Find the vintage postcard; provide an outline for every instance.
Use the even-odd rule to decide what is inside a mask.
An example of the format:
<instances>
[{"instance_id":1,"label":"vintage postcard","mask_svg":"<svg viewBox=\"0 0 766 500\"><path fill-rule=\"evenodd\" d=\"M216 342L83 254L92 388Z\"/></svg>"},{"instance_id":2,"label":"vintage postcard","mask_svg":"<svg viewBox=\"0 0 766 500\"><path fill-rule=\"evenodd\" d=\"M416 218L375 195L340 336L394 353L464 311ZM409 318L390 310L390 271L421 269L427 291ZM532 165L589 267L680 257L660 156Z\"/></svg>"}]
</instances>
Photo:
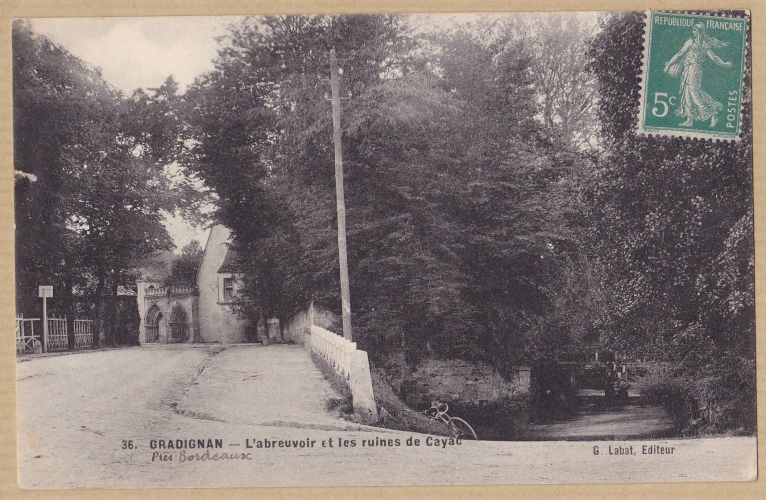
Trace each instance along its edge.
<instances>
[{"instance_id":1,"label":"vintage postcard","mask_svg":"<svg viewBox=\"0 0 766 500\"><path fill-rule=\"evenodd\" d=\"M346 14L207 17L17 18L12 25L12 65L18 481L24 490L68 489L454 485L743 481L757 480L752 66L749 10L455 14Z\"/></svg>"}]
</instances>

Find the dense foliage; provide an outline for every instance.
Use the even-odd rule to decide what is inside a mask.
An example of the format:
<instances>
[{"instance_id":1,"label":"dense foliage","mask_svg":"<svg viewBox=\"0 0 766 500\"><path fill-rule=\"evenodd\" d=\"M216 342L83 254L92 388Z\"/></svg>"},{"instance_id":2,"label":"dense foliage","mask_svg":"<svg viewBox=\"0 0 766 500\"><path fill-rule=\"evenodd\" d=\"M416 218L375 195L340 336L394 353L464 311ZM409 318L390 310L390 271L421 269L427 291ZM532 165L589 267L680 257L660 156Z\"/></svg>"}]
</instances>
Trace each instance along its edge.
<instances>
[{"instance_id":1,"label":"dense foliage","mask_svg":"<svg viewBox=\"0 0 766 500\"><path fill-rule=\"evenodd\" d=\"M598 233L596 255L604 271L602 287L610 294L599 323L606 340L629 349L632 358L670 364L649 374L659 386L672 387L690 401L680 413L683 420L692 420L697 406L710 406L718 413L712 420L724 427L742 427L753 432L755 423L754 316L754 276L751 109L749 85L743 96L743 138L737 142L726 142L638 136L633 131L636 124L643 19L640 14L626 14L608 18L592 47L593 69L598 79L604 152L593 180L592 204Z\"/></svg>"},{"instance_id":2,"label":"dense foliage","mask_svg":"<svg viewBox=\"0 0 766 500\"><path fill-rule=\"evenodd\" d=\"M195 284L197 280L197 276L203 256L203 249L198 240L192 240L181 249L180 255L174 257L171 263L170 269L170 273L165 280L165 285L191 284Z\"/></svg>"},{"instance_id":3,"label":"dense foliage","mask_svg":"<svg viewBox=\"0 0 766 500\"><path fill-rule=\"evenodd\" d=\"M171 80L152 97L141 94L127 100L104 81L98 72L46 38L32 33L24 20L13 24L14 167L23 174L15 181L16 261L16 291L17 311L29 317L40 317L37 285L54 285L53 311L68 316L70 337L74 335L73 317L100 316L108 344L114 342L117 320L115 316L118 285L131 285L138 259L159 249L172 247L172 242L163 225L162 210L174 211L179 199L163 171L162 157L166 157L176 137L170 128L156 121L150 112L163 103L162 94L173 93L175 84Z\"/></svg>"},{"instance_id":4,"label":"dense foliage","mask_svg":"<svg viewBox=\"0 0 766 500\"><path fill-rule=\"evenodd\" d=\"M351 291L355 338L378 361L403 351L410 364L430 355L487 360L504 373L520 363L563 356L571 347L601 341L627 352L632 359L668 363L674 368L647 375L646 382L670 372L686 406L718 405L720 425L752 427L752 417L734 418L734 409L753 402L753 288L752 199L750 135L735 144L638 136L634 133L641 51L641 14L606 16L594 40L582 26L553 17L540 24L483 22L424 33L400 16L293 16L247 19L233 26L220 51L216 70L199 79L183 98L193 145L183 163L219 195L219 220L232 228L248 272L249 316L275 315L285 319L312 301L339 311L331 116L327 83L329 49L335 47L342 59L343 139ZM716 398L727 390L743 395L735 401Z\"/></svg>"},{"instance_id":5,"label":"dense foliage","mask_svg":"<svg viewBox=\"0 0 766 500\"><path fill-rule=\"evenodd\" d=\"M550 131L534 119L538 106L531 55L520 38L485 41L469 26L434 35L415 35L403 16L294 16L247 19L233 26L221 50L215 70L201 78L183 97L191 146L181 161L219 195L218 219L231 228L248 272L249 309L244 314L288 317L312 301L338 311L338 278L331 118L327 83L329 49L335 47L341 57L343 105L343 133L349 257L355 338L378 359L403 350L412 362L429 353L492 360L503 370L593 332L586 318L593 302L591 291L576 278L590 268L577 227L580 221L578 163L589 161L566 141L554 140Z\"/></svg>"}]
</instances>

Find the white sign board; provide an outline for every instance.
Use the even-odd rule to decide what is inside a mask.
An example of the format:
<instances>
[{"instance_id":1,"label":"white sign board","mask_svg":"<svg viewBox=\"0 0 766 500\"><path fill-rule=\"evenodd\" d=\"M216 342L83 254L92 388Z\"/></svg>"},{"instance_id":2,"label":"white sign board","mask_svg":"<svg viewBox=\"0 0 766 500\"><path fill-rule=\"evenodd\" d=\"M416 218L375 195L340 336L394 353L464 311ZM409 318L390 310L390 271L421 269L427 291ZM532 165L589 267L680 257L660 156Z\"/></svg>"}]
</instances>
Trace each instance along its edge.
<instances>
[{"instance_id":1,"label":"white sign board","mask_svg":"<svg viewBox=\"0 0 766 500\"><path fill-rule=\"evenodd\" d=\"M53 296L53 286L39 286L38 295L41 298L52 298Z\"/></svg>"}]
</instances>

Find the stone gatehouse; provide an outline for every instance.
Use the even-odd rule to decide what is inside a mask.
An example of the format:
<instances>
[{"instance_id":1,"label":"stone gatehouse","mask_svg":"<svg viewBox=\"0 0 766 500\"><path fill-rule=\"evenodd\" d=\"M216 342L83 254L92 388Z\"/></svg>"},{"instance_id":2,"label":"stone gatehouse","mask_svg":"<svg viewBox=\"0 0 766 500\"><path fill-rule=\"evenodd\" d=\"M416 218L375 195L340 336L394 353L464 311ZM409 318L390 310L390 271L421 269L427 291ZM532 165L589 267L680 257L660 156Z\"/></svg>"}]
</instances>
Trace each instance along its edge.
<instances>
[{"instance_id":1,"label":"stone gatehouse","mask_svg":"<svg viewBox=\"0 0 766 500\"><path fill-rule=\"evenodd\" d=\"M198 304L198 294L196 286L186 285L163 287L160 282L140 281L138 285L138 306L141 319L139 338L139 343L150 343L154 342L167 343L198 342L200 338Z\"/></svg>"},{"instance_id":2,"label":"stone gatehouse","mask_svg":"<svg viewBox=\"0 0 766 500\"><path fill-rule=\"evenodd\" d=\"M161 281L138 281L138 307L141 318L139 341L143 343L159 342L164 343L199 342L239 343L247 341L249 328L255 330L256 326L252 326L235 312L239 300L238 293L241 285L242 275L238 267L237 255L229 248L230 230L217 224L211 228L195 283L182 285L164 286ZM250 337L254 338L256 333L252 330Z\"/></svg>"}]
</instances>

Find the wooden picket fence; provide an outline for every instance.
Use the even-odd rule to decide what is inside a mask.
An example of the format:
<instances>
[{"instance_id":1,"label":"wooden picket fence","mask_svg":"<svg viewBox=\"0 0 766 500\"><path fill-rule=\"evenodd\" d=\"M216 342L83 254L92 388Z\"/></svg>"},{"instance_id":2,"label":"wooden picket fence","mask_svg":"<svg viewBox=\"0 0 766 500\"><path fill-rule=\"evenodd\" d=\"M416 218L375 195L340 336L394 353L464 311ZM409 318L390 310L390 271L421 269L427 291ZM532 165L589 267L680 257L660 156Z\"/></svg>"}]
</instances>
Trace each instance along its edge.
<instances>
[{"instance_id":1,"label":"wooden picket fence","mask_svg":"<svg viewBox=\"0 0 766 500\"><path fill-rule=\"evenodd\" d=\"M67 322L66 318L48 317L48 344L47 348L48 352L66 350L69 348L68 341L68 337Z\"/></svg>"},{"instance_id":2,"label":"wooden picket fence","mask_svg":"<svg viewBox=\"0 0 766 500\"><path fill-rule=\"evenodd\" d=\"M43 330L40 318L24 318L17 314L16 323L16 353L33 353L35 339L43 343ZM69 344L67 322L66 317L49 317L48 322L48 342L47 351L51 352L67 350L70 348ZM94 345L94 332L95 328L93 320L75 319L74 323L75 343L74 348L86 348Z\"/></svg>"},{"instance_id":3,"label":"wooden picket fence","mask_svg":"<svg viewBox=\"0 0 766 500\"><path fill-rule=\"evenodd\" d=\"M34 351L34 340L36 339L40 342L42 342L42 327L40 323L34 323L42 321L38 318L23 318L23 315L16 315L15 327L16 339L16 352L20 354L25 353L30 353Z\"/></svg>"},{"instance_id":4,"label":"wooden picket fence","mask_svg":"<svg viewBox=\"0 0 766 500\"><path fill-rule=\"evenodd\" d=\"M75 340L75 347L78 348L93 346L93 334L94 322L91 320L74 320Z\"/></svg>"}]
</instances>

